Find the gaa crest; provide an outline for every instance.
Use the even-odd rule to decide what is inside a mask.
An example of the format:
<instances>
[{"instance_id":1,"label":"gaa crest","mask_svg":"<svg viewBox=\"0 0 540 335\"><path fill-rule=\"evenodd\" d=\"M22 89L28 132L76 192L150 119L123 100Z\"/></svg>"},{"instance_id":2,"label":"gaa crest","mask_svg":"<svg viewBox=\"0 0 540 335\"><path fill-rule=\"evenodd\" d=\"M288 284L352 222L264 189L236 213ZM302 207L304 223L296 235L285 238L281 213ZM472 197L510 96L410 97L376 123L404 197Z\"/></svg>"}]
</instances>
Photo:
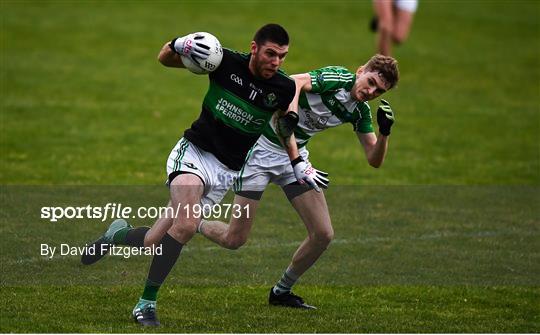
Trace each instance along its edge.
<instances>
[{"instance_id":1,"label":"gaa crest","mask_svg":"<svg viewBox=\"0 0 540 335\"><path fill-rule=\"evenodd\" d=\"M275 94L276 93L268 93L264 98L264 105L267 107L273 108L274 107L277 105L277 98Z\"/></svg>"}]
</instances>

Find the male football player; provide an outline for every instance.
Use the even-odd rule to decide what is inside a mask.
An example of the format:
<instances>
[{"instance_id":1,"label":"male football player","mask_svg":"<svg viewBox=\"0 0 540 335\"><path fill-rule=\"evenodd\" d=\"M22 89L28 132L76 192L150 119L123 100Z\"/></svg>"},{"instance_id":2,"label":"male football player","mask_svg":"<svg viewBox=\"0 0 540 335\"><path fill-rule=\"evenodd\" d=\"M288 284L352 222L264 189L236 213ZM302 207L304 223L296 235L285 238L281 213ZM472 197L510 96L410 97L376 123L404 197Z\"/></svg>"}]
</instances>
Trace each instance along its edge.
<instances>
[{"instance_id":1,"label":"male football player","mask_svg":"<svg viewBox=\"0 0 540 335\"><path fill-rule=\"evenodd\" d=\"M302 298L292 293L291 289L300 276L308 270L321 255L330 243L334 234L324 194L312 188L304 187L298 183L295 174L299 163L307 162L309 153L305 146L310 138L323 130L343 124L350 123L364 150L367 160L372 167L379 168L383 162L387 151L390 131L394 121L394 116L389 104L384 99L377 111L377 121L379 128L379 136L375 134L373 129L370 108L367 101L372 100L394 87L398 83L399 74L396 60L391 57L376 54L353 74L343 67L330 66L306 73L290 76L296 81L296 95L289 109L299 114L299 121L294 131L300 155L293 150L285 151L277 137L275 124L270 122L252 150L235 183L235 203L248 204L250 209L250 217L231 218L229 225L219 221L210 221L202 220L198 229L204 236L226 248L237 249L245 243L250 232L258 203L268 183L272 182L280 186L303 221L308 231L308 235L293 255L292 261L279 280L269 293L269 303L273 305L310 309L314 307L305 303ZM328 182L323 174L310 167L308 172L324 188ZM291 165L289 158L293 160Z\"/></svg>"},{"instance_id":2,"label":"male football player","mask_svg":"<svg viewBox=\"0 0 540 335\"><path fill-rule=\"evenodd\" d=\"M97 250L101 250L103 245L116 244L140 247L160 243L163 253L153 257L145 287L141 297L133 310L134 320L142 325L157 326L156 305L158 291L177 260L183 247L195 235L201 216L190 215L195 205L219 203L232 184L235 177L242 166L249 151L274 113L284 114L295 95L295 82L279 70L288 52L289 38L284 28L276 24L268 24L259 29L254 36L249 55L223 48L223 58L217 69L209 74L209 88L203 102L200 116L185 132L170 154L166 165L170 195L169 207L180 210L177 217L172 218L166 217L158 219L151 229L147 227L132 228L125 220L115 220L104 235L94 242ZM184 37L176 38L164 45L158 58L163 65L169 67L184 68L181 54L199 63L208 57L210 47L195 38ZM84 254L81 259L83 264L92 264L106 255L99 252L94 255ZM291 137L283 138L286 144ZM293 142L289 148L296 150ZM305 180L312 182L308 175Z\"/></svg>"},{"instance_id":3,"label":"male football player","mask_svg":"<svg viewBox=\"0 0 540 335\"><path fill-rule=\"evenodd\" d=\"M378 32L377 41L377 49L380 54L391 55L392 46L402 44L408 38L418 4L418 0L373 0L373 7L376 15L372 20L370 25L372 30Z\"/></svg>"}]
</instances>

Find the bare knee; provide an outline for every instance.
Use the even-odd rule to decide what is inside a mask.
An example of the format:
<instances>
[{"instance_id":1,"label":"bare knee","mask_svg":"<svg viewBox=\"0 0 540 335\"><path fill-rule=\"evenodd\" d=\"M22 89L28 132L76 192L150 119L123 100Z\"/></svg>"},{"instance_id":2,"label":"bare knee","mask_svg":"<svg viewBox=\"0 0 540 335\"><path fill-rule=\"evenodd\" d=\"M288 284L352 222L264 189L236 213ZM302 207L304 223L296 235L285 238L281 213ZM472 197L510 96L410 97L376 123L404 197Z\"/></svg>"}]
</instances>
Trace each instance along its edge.
<instances>
[{"instance_id":1,"label":"bare knee","mask_svg":"<svg viewBox=\"0 0 540 335\"><path fill-rule=\"evenodd\" d=\"M310 239L315 242L315 243L321 247L326 248L330 244L334 237L334 233L333 229L330 227L326 229L317 230L310 234Z\"/></svg>"},{"instance_id":2,"label":"bare knee","mask_svg":"<svg viewBox=\"0 0 540 335\"><path fill-rule=\"evenodd\" d=\"M247 237L243 236L238 236L228 235L225 241L223 246L228 249L235 250L239 249L241 247L246 243L247 239Z\"/></svg>"},{"instance_id":3,"label":"bare knee","mask_svg":"<svg viewBox=\"0 0 540 335\"><path fill-rule=\"evenodd\" d=\"M173 238L182 243L186 243L195 235L197 228L197 224L195 224L188 222L187 222L180 224L181 223L176 223L168 230L169 236L170 234Z\"/></svg>"},{"instance_id":4,"label":"bare knee","mask_svg":"<svg viewBox=\"0 0 540 335\"><path fill-rule=\"evenodd\" d=\"M405 42L407 38L407 35L405 34L395 33L394 35L393 33L392 39L395 44L401 44Z\"/></svg>"},{"instance_id":5,"label":"bare knee","mask_svg":"<svg viewBox=\"0 0 540 335\"><path fill-rule=\"evenodd\" d=\"M378 29L381 33L388 35L386 36L393 36L394 34L394 25L391 19L379 19L378 26L377 30Z\"/></svg>"},{"instance_id":6,"label":"bare knee","mask_svg":"<svg viewBox=\"0 0 540 335\"><path fill-rule=\"evenodd\" d=\"M392 33L392 39L394 43L399 44L403 43L407 40L411 27L413 19L413 14L414 13L402 10L398 10Z\"/></svg>"},{"instance_id":7,"label":"bare knee","mask_svg":"<svg viewBox=\"0 0 540 335\"><path fill-rule=\"evenodd\" d=\"M154 237L153 236L151 237L147 236L150 234L146 234L145 238L144 239L144 247L151 247L155 245L157 246L159 243L159 241Z\"/></svg>"}]
</instances>

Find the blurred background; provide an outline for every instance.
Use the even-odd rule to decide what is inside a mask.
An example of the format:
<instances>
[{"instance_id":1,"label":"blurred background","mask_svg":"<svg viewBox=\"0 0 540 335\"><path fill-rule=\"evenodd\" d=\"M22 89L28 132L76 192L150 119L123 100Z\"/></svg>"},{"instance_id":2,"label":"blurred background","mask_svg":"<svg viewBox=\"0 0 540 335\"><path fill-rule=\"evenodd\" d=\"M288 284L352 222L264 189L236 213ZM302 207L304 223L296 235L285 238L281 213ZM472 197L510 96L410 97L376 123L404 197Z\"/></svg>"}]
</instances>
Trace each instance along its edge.
<instances>
[{"instance_id":1,"label":"blurred background","mask_svg":"<svg viewBox=\"0 0 540 335\"><path fill-rule=\"evenodd\" d=\"M264 23L277 22L287 28L291 37L290 52L282 68L290 75L328 65L343 65L353 71L376 52L376 37L368 28L373 12L371 1L297 1L293 2L221 1L154 2L134 1L111 2L103 1L2 1L1 68L2 98L2 166L0 180L3 184L155 184L163 181L165 160L176 141L198 116L208 78L161 66L156 59L162 45L174 37L196 31L208 31L218 36L223 46L247 52L254 33ZM311 142L313 165L330 172L333 184L538 184L540 177L540 71L539 4L535 1L420 1L409 38L402 46L394 47L393 54L399 61L401 73L399 87L384 97L391 102L396 114L388 158L382 170L369 169L357 141L348 126L325 132ZM379 101L372 101L371 106L375 111Z\"/></svg>"},{"instance_id":2,"label":"blurred background","mask_svg":"<svg viewBox=\"0 0 540 335\"><path fill-rule=\"evenodd\" d=\"M310 159L316 167L330 173L331 186L326 194L336 233L335 240L322 259L303 277L297 291L322 309L312 314L286 313L266 306L267 289L278 279L306 232L282 192L272 185L264 196L249 243L237 252L222 250L202 238L195 238L185 250L161 296L163 332L384 332L489 332L539 332L540 224L540 1L448 1L420 0L408 41L392 49L402 72L398 87L383 97L391 102L396 117L387 158L381 170L369 167L351 126L346 125L321 133L310 142ZM140 332L128 317L143 284L149 259L109 257L89 269L80 267L78 257L45 258L39 255L40 243L82 245L103 232L108 222L85 220L47 222L39 218L40 206L83 206L120 202L126 205L160 206L166 204L165 163L172 147L198 116L208 83L207 77L161 66L156 59L160 48L174 37L205 30L217 36L225 47L247 52L256 29L270 21L282 24L291 34L290 52L282 68L291 75L329 65L343 65L353 72L376 52L376 36L368 27L373 16L372 1L0 1L0 110L1 260L0 288L7 308L0 315L0 332ZM134 225L151 225L148 220L133 220ZM369 102L374 113L379 100Z\"/></svg>"}]
</instances>

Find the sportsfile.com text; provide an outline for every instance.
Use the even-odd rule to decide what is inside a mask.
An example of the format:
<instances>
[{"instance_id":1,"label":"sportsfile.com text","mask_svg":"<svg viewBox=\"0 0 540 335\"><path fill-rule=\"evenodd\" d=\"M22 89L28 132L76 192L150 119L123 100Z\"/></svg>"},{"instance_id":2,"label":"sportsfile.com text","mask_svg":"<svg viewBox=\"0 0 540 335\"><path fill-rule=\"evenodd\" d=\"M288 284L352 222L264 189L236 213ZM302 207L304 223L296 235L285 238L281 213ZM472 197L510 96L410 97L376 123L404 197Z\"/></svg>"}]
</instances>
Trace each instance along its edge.
<instances>
[{"instance_id":1,"label":"sportsfile.com text","mask_svg":"<svg viewBox=\"0 0 540 335\"><path fill-rule=\"evenodd\" d=\"M120 203L108 203L103 206L69 206L65 207L55 206L47 206L41 207L41 218L53 222L64 219L97 219L103 222L110 219L125 219L138 218L142 219L173 218L177 218L181 214L189 218L204 219L226 217L230 216L237 219L241 217L250 218L250 210L249 205L242 206L238 204L181 204L180 202L176 208L170 207L140 207L134 208L129 206L125 206Z\"/></svg>"}]
</instances>

